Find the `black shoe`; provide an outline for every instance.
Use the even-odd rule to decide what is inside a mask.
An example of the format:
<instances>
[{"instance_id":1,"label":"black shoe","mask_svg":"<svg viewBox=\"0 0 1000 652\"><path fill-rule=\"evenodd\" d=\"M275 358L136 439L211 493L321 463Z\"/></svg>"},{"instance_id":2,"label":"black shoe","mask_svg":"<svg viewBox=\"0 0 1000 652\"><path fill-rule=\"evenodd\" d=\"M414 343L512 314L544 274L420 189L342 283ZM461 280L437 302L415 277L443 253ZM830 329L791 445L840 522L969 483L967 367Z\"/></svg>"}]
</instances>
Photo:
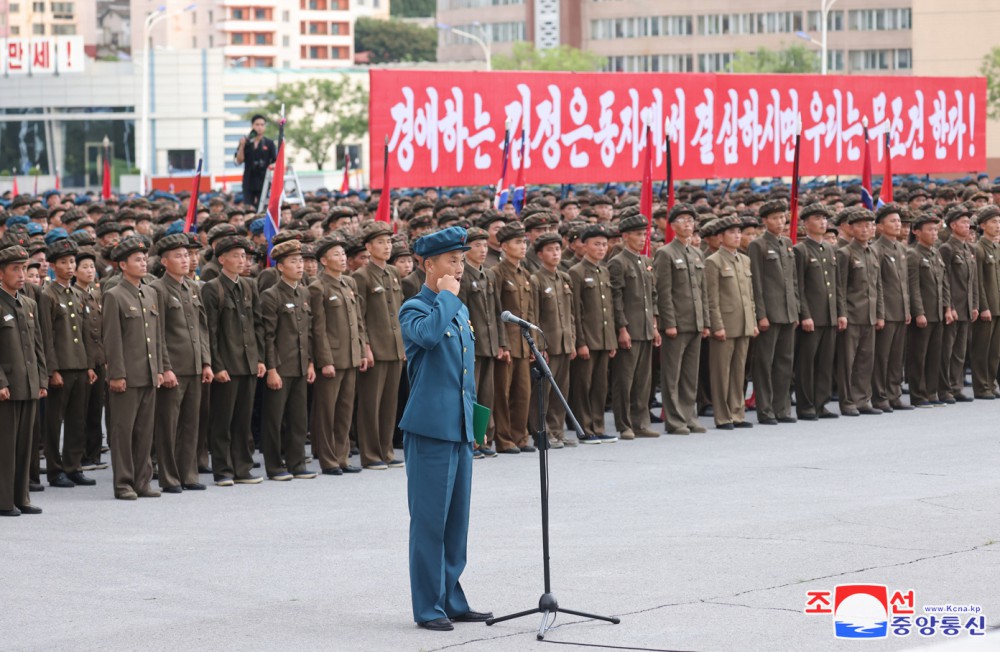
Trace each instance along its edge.
<instances>
[{"instance_id":1,"label":"black shoe","mask_svg":"<svg viewBox=\"0 0 1000 652\"><path fill-rule=\"evenodd\" d=\"M28 515L37 515L42 514L43 510L39 507L31 505L19 505L15 507L23 514Z\"/></svg>"},{"instance_id":2,"label":"black shoe","mask_svg":"<svg viewBox=\"0 0 1000 652\"><path fill-rule=\"evenodd\" d=\"M954 394L954 400L957 402L972 402L973 398L970 397L961 393Z\"/></svg>"},{"instance_id":3,"label":"black shoe","mask_svg":"<svg viewBox=\"0 0 1000 652\"><path fill-rule=\"evenodd\" d=\"M840 416L824 408L819 414L818 418L823 419L836 419Z\"/></svg>"},{"instance_id":4,"label":"black shoe","mask_svg":"<svg viewBox=\"0 0 1000 652\"><path fill-rule=\"evenodd\" d=\"M206 489L206 485L199 483L193 483L191 484L182 484L182 488L187 491L194 490L201 491Z\"/></svg>"},{"instance_id":5,"label":"black shoe","mask_svg":"<svg viewBox=\"0 0 1000 652\"><path fill-rule=\"evenodd\" d=\"M11 509L7 510L0 510L0 516L5 517L17 517L21 515L21 511L15 507Z\"/></svg>"},{"instance_id":6,"label":"black shoe","mask_svg":"<svg viewBox=\"0 0 1000 652\"><path fill-rule=\"evenodd\" d=\"M537 448L535 446L531 445L527 445L527 446L520 447L520 451L524 453L530 453L537 452Z\"/></svg>"},{"instance_id":7,"label":"black shoe","mask_svg":"<svg viewBox=\"0 0 1000 652\"><path fill-rule=\"evenodd\" d=\"M797 418L789 416L779 417L777 419L778 423L785 424L792 424L797 423Z\"/></svg>"},{"instance_id":8,"label":"black shoe","mask_svg":"<svg viewBox=\"0 0 1000 652\"><path fill-rule=\"evenodd\" d=\"M162 493L175 494L180 494L184 492L181 486L169 486L167 487L162 487L161 489Z\"/></svg>"},{"instance_id":9,"label":"black shoe","mask_svg":"<svg viewBox=\"0 0 1000 652\"><path fill-rule=\"evenodd\" d=\"M977 394L973 396L977 400L994 400L996 399L995 395L991 394Z\"/></svg>"},{"instance_id":10,"label":"black shoe","mask_svg":"<svg viewBox=\"0 0 1000 652\"><path fill-rule=\"evenodd\" d=\"M198 469L198 473L201 474L212 474L212 471L211 467L204 466L200 466Z\"/></svg>"},{"instance_id":11,"label":"black shoe","mask_svg":"<svg viewBox=\"0 0 1000 652\"><path fill-rule=\"evenodd\" d=\"M96 485L96 481L90 478L88 478L81 472L77 471L72 473L66 474L67 478L76 485L83 486L92 486Z\"/></svg>"},{"instance_id":12,"label":"black shoe","mask_svg":"<svg viewBox=\"0 0 1000 652\"><path fill-rule=\"evenodd\" d=\"M330 467L332 468L322 469L322 475L338 476L343 475L343 470L339 467Z\"/></svg>"},{"instance_id":13,"label":"black shoe","mask_svg":"<svg viewBox=\"0 0 1000 652\"><path fill-rule=\"evenodd\" d=\"M721 430L733 430L734 428L734 424L730 422L731 423L726 423L720 424L716 426L716 429Z\"/></svg>"},{"instance_id":14,"label":"black shoe","mask_svg":"<svg viewBox=\"0 0 1000 652\"><path fill-rule=\"evenodd\" d=\"M29 483L29 492L43 492L45 488L41 483Z\"/></svg>"},{"instance_id":15,"label":"black shoe","mask_svg":"<svg viewBox=\"0 0 1000 652\"><path fill-rule=\"evenodd\" d=\"M349 456L352 456L359 455L359 449L356 447L351 447L349 454Z\"/></svg>"},{"instance_id":16,"label":"black shoe","mask_svg":"<svg viewBox=\"0 0 1000 652\"><path fill-rule=\"evenodd\" d=\"M749 429L753 428L753 424L749 422L745 421L735 422L732 425L736 428L745 429Z\"/></svg>"},{"instance_id":17,"label":"black shoe","mask_svg":"<svg viewBox=\"0 0 1000 652\"><path fill-rule=\"evenodd\" d=\"M798 419L806 421L815 421L819 419L819 416L814 413L811 412L807 413L798 413Z\"/></svg>"},{"instance_id":18,"label":"black shoe","mask_svg":"<svg viewBox=\"0 0 1000 652\"><path fill-rule=\"evenodd\" d=\"M841 408L841 416L856 417L860 416L861 412L857 409L853 408Z\"/></svg>"},{"instance_id":19,"label":"black shoe","mask_svg":"<svg viewBox=\"0 0 1000 652\"><path fill-rule=\"evenodd\" d=\"M470 611L459 616L452 617L451 620L455 622L483 622L494 617L492 612L478 612L470 610Z\"/></svg>"},{"instance_id":20,"label":"black shoe","mask_svg":"<svg viewBox=\"0 0 1000 652\"><path fill-rule=\"evenodd\" d=\"M64 488L72 488L77 485L69 479L66 474L60 472L55 478L49 480L49 484L51 487Z\"/></svg>"},{"instance_id":21,"label":"black shoe","mask_svg":"<svg viewBox=\"0 0 1000 652\"><path fill-rule=\"evenodd\" d=\"M758 423L762 425L778 425L778 420L772 417L758 417Z\"/></svg>"},{"instance_id":22,"label":"black shoe","mask_svg":"<svg viewBox=\"0 0 1000 652\"><path fill-rule=\"evenodd\" d=\"M498 450L498 453L503 454L521 454L521 449L517 447L502 450Z\"/></svg>"},{"instance_id":23,"label":"black shoe","mask_svg":"<svg viewBox=\"0 0 1000 652\"><path fill-rule=\"evenodd\" d=\"M452 631L454 627L450 619L444 618L440 618L434 620L417 623L419 627L432 631Z\"/></svg>"},{"instance_id":24,"label":"black shoe","mask_svg":"<svg viewBox=\"0 0 1000 652\"><path fill-rule=\"evenodd\" d=\"M361 468L353 465L348 465L344 467L341 467L344 473L359 473L363 470Z\"/></svg>"},{"instance_id":25,"label":"black shoe","mask_svg":"<svg viewBox=\"0 0 1000 652\"><path fill-rule=\"evenodd\" d=\"M858 412L863 415L879 415L884 412L880 409L868 406L864 406L860 408L859 407Z\"/></svg>"},{"instance_id":26,"label":"black shoe","mask_svg":"<svg viewBox=\"0 0 1000 652\"><path fill-rule=\"evenodd\" d=\"M912 405L907 405L899 401L890 403L890 407L891 407L893 411L907 411L915 409Z\"/></svg>"},{"instance_id":27,"label":"black shoe","mask_svg":"<svg viewBox=\"0 0 1000 652\"><path fill-rule=\"evenodd\" d=\"M497 457L497 452L490 447L482 446L477 450L482 453L484 457Z\"/></svg>"}]
</instances>

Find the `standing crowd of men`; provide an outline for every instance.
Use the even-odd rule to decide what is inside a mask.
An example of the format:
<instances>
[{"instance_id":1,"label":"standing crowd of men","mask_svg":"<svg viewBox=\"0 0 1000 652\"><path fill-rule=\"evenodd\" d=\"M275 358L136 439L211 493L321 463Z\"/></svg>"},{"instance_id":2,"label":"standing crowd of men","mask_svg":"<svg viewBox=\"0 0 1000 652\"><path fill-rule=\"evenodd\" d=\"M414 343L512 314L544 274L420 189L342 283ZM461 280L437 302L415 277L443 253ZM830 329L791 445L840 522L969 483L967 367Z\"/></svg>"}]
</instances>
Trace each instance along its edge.
<instances>
[{"instance_id":1,"label":"standing crowd of men","mask_svg":"<svg viewBox=\"0 0 1000 652\"><path fill-rule=\"evenodd\" d=\"M1000 341L1000 187L971 182L910 184L874 211L864 208L858 187L823 186L805 192L793 245L786 185L757 193L747 183L728 191L682 186L677 204L642 215L635 192L585 190L563 199L546 189L531 192L519 216L510 205L494 211L491 196L473 191L412 191L397 197L394 224L373 221L377 201L330 195L308 196L305 206L282 206L281 226L268 257L262 217L221 193L197 208L197 233L184 233L183 198L107 200L58 194L6 197L0 216L0 424L0 515L35 514L29 492L43 490L41 459L49 487L94 485L85 472L107 467L101 455L109 449L115 498L129 500L207 488L198 478L208 472L218 487L400 468L398 421L408 392L399 311L424 283L422 264L410 247L422 235L454 225L466 229L468 247L459 290L474 332L476 401L493 409L491 423L476 458L534 452L531 434L543 427L553 448L706 432L698 417L711 415L720 431L752 427L745 410L755 407L758 425L864 415L996 398ZM537 424L530 353L517 326L499 320L505 310L542 327L541 349L583 429L582 437L567 436L565 410L552 394L546 399L545 424ZM972 370L972 396L964 392L966 367ZM263 474L254 473L256 450L263 454ZM608 405L615 430L604 428Z\"/></svg>"}]
</instances>

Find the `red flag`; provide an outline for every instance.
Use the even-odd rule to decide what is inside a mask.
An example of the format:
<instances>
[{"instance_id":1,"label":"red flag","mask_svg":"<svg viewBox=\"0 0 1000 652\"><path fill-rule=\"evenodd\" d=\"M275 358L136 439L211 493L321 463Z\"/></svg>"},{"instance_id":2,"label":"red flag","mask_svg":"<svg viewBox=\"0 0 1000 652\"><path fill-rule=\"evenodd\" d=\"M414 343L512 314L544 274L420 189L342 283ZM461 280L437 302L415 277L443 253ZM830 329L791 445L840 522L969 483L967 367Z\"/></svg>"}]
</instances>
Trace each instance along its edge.
<instances>
[{"instance_id":1,"label":"red flag","mask_svg":"<svg viewBox=\"0 0 1000 652\"><path fill-rule=\"evenodd\" d=\"M102 193L101 194L103 200L110 199L112 194L111 187L111 170L110 163L109 148L105 147L103 151Z\"/></svg>"},{"instance_id":2,"label":"red flag","mask_svg":"<svg viewBox=\"0 0 1000 652\"><path fill-rule=\"evenodd\" d=\"M13 177L12 193L12 197L16 197L19 193L17 178L16 174L14 174Z\"/></svg>"},{"instance_id":3,"label":"red flag","mask_svg":"<svg viewBox=\"0 0 1000 652\"><path fill-rule=\"evenodd\" d=\"M800 154L801 145L800 140L800 126L796 120L792 181L789 205L790 212L789 233L790 239L793 244L797 242L799 215L799 176Z\"/></svg>"},{"instance_id":4,"label":"red flag","mask_svg":"<svg viewBox=\"0 0 1000 652\"><path fill-rule=\"evenodd\" d=\"M650 128L647 125L646 132L646 136L645 159L643 164L642 179L642 184L640 196L640 213L644 215L647 219L647 232L644 246L642 252L643 256L651 256L652 216L653 192L652 167L652 149L653 145Z\"/></svg>"},{"instance_id":5,"label":"red flag","mask_svg":"<svg viewBox=\"0 0 1000 652\"><path fill-rule=\"evenodd\" d=\"M862 119L864 138L863 164L862 179L862 188L861 195L863 205L869 210L874 210L874 204L872 192L872 168L869 143L869 139L867 127L868 123L867 116Z\"/></svg>"},{"instance_id":6,"label":"red flag","mask_svg":"<svg viewBox=\"0 0 1000 652\"><path fill-rule=\"evenodd\" d=\"M893 182L891 160L890 136L887 132L885 135L885 171L879 199L880 203L889 203L893 201Z\"/></svg>"},{"instance_id":7,"label":"red flag","mask_svg":"<svg viewBox=\"0 0 1000 652\"><path fill-rule=\"evenodd\" d=\"M199 158L196 174L194 178L193 185L184 227L184 233L190 233L195 222L196 215L200 190L200 185L202 169L202 160Z\"/></svg>"},{"instance_id":8,"label":"red flag","mask_svg":"<svg viewBox=\"0 0 1000 652\"><path fill-rule=\"evenodd\" d=\"M55 188L56 190L60 190L60 185L61 187L60 181L60 177L58 171L59 170L56 170L55 179Z\"/></svg>"},{"instance_id":9,"label":"red flag","mask_svg":"<svg viewBox=\"0 0 1000 652\"><path fill-rule=\"evenodd\" d=\"M345 162L344 173L340 191L341 194L345 194L349 192L350 188L350 157L349 153L345 153Z\"/></svg>"},{"instance_id":10,"label":"red flag","mask_svg":"<svg viewBox=\"0 0 1000 652\"><path fill-rule=\"evenodd\" d=\"M383 222L387 224L391 223L391 195L388 142L388 137L386 137L384 155L384 174L379 203L377 209L375 220Z\"/></svg>"}]
</instances>

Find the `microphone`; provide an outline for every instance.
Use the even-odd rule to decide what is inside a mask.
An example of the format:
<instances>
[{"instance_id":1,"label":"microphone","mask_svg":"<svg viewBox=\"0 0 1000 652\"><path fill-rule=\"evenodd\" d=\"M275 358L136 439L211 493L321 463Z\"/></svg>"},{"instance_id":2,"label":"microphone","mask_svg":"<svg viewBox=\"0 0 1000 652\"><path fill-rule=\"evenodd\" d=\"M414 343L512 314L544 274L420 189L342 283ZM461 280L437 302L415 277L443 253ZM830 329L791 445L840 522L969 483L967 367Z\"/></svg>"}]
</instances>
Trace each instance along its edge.
<instances>
[{"instance_id":1,"label":"microphone","mask_svg":"<svg viewBox=\"0 0 1000 652\"><path fill-rule=\"evenodd\" d=\"M520 318L508 311L503 311L500 316L501 321L517 325L523 328L526 328L542 332L542 329L535 325Z\"/></svg>"}]
</instances>

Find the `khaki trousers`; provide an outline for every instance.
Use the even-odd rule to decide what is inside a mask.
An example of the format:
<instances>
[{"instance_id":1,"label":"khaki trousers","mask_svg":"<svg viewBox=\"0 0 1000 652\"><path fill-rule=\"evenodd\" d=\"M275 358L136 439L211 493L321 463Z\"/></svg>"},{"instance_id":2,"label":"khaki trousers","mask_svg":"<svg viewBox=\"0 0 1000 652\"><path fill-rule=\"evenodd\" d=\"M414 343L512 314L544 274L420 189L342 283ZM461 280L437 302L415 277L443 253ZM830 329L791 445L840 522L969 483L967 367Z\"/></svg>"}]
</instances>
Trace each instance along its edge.
<instances>
[{"instance_id":1,"label":"khaki trousers","mask_svg":"<svg viewBox=\"0 0 1000 652\"><path fill-rule=\"evenodd\" d=\"M794 365L795 331L793 324L779 324L771 323L767 331L761 331L753 343L752 376L758 419L765 418L787 417L791 416L791 401L790 397Z\"/></svg>"},{"instance_id":2,"label":"khaki trousers","mask_svg":"<svg viewBox=\"0 0 1000 652\"><path fill-rule=\"evenodd\" d=\"M875 326L866 324L851 324L838 336L837 364L839 395L841 410L871 406L872 394L872 379L874 363Z\"/></svg>"},{"instance_id":3,"label":"khaki trousers","mask_svg":"<svg viewBox=\"0 0 1000 652\"><path fill-rule=\"evenodd\" d=\"M362 466L366 466L380 462L388 463L394 461L393 438L395 432L399 385L404 364L403 361L386 361L376 360L374 367L360 374L357 391L358 399L358 408L356 417L358 442Z\"/></svg>"},{"instance_id":4,"label":"khaki trousers","mask_svg":"<svg viewBox=\"0 0 1000 652\"><path fill-rule=\"evenodd\" d=\"M713 338L709 343L709 368L715 425L745 421L745 367L750 338L745 336L720 341Z\"/></svg>"},{"instance_id":5,"label":"khaki trousers","mask_svg":"<svg viewBox=\"0 0 1000 652\"><path fill-rule=\"evenodd\" d=\"M38 407L38 400L23 401L7 400L0 403L0 451L0 510L9 510L16 506L30 505L29 490L29 476L34 428Z\"/></svg>"},{"instance_id":6,"label":"khaki trousers","mask_svg":"<svg viewBox=\"0 0 1000 652\"><path fill-rule=\"evenodd\" d=\"M672 338L663 335L661 349L661 388L663 401L665 428L669 432L697 424L697 397L702 337L700 332L683 332Z\"/></svg>"},{"instance_id":7,"label":"khaki trousers","mask_svg":"<svg viewBox=\"0 0 1000 652\"><path fill-rule=\"evenodd\" d=\"M154 437L157 459L158 481L161 488L195 484L198 480L197 450L202 392L201 375L177 376L178 385L173 388L159 387L156 392L156 400Z\"/></svg>"},{"instance_id":8,"label":"khaki trousers","mask_svg":"<svg viewBox=\"0 0 1000 652\"><path fill-rule=\"evenodd\" d=\"M618 349L615 357L611 361L611 379L612 405L616 429L620 431L642 429L648 430L650 425L649 404L650 387L652 380L652 341L642 341L632 340L632 349Z\"/></svg>"},{"instance_id":9,"label":"khaki trousers","mask_svg":"<svg viewBox=\"0 0 1000 652\"><path fill-rule=\"evenodd\" d=\"M86 448L86 424L89 387L87 370L59 370L64 382L63 387L51 388L46 399L44 426L44 446L48 479L53 482L60 473L79 473ZM60 446L60 437L62 433L62 446Z\"/></svg>"},{"instance_id":10,"label":"khaki trousers","mask_svg":"<svg viewBox=\"0 0 1000 652\"><path fill-rule=\"evenodd\" d=\"M978 319L972 326L971 343L971 361L973 384L973 391L975 396L991 396L996 385L998 370L1000 366L1000 315L994 315L989 323Z\"/></svg>"},{"instance_id":11,"label":"khaki trousers","mask_svg":"<svg viewBox=\"0 0 1000 652\"><path fill-rule=\"evenodd\" d=\"M128 387L123 393L109 392L108 409L110 413L109 446L111 453L115 495L131 490L141 494L148 490L152 476L151 454L155 417L156 390L153 386L136 388Z\"/></svg>"},{"instance_id":12,"label":"khaki trousers","mask_svg":"<svg viewBox=\"0 0 1000 652\"><path fill-rule=\"evenodd\" d=\"M886 322L882 330L876 332L875 353L872 382L872 400L876 406L900 401L902 393L902 386L906 345L906 322Z\"/></svg>"},{"instance_id":13,"label":"khaki trousers","mask_svg":"<svg viewBox=\"0 0 1000 652\"><path fill-rule=\"evenodd\" d=\"M497 363L494 368L495 401L493 413L495 417L496 430L495 434L497 450L506 450L527 446L532 442L528 433L528 416L531 390L530 363L528 358L513 358L510 363Z\"/></svg>"},{"instance_id":14,"label":"khaki trousers","mask_svg":"<svg viewBox=\"0 0 1000 652\"><path fill-rule=\"evenodd\" d=\"M604 415L608 391L608 372L610 360L610 351L596 351L591 349L588 361L578 356L571 362L570 405L582 428L586 434L605 434L605 422Z\"/></svg>"},{"instance_id":15,"label":"khaki trousers","mask_svg":"<svg viewBox=\"0 0 1000 652\"><path fill-rule=\"evenodd\" d=\"M313 409L310 433L313 453L323 470L349 466L350 432L358 372L357 368L337 369L334 378L327 378L318 374L313 389Z\"/></svg>"}]
</instances>

